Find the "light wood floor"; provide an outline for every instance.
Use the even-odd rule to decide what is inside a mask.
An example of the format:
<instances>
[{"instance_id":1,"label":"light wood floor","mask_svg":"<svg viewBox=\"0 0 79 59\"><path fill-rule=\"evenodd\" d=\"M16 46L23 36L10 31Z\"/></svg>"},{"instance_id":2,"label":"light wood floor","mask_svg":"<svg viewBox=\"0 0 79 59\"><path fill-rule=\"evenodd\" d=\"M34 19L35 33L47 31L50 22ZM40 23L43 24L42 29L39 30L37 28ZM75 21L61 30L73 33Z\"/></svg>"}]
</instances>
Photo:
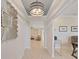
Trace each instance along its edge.
<instances>
[{"instance_id":1,"label":"light wood floor","mask_svg":"<svg viewBox=\"0 0 79 59\"><path fill-rule=\"evenodd\" d=\"M55 51L55 59L76 59L72 56L71 56L73 48L72 49L72 45L68 44L63 44L60 49L55 49L54 53Z\"/></svg>"},{"instance_id":2,"label":"light wood floor","mask_svg":"<svg viewBox=\"0 0 79 59\"><path fill-rule=\"evenodd\" d=\"M52 59L47 50L42 48L38 49L39 48L35 49L37 48L33 49L26 49L26 50L24 54L23 59Z\"/></svg>"},{"instance_id":3,"label":"light wood floor","mask_svg":"<svg viewBox=\"0 0 79 59\"><path fill-rule=\"evenodd\" d=\"M32 50L34 48L43 48L41 42L42 41L31 40L31 46Z\"/></svg>"},{"instance_id":4,"label":"light wood floor","mask_svg":"<svg viewBox=\"0 0 79 59\"><path fill-rule=\"evenodd\" d=\"M26 49L24 55L22 59L75 59L75 58L71 56L71 54L72 50L70 46L66 45L68 46L62 46L62 48L60 49L55 49L55 57L53 58L49 55L48 51L44 48L42 48L41 43L40 41L32 41L32 48L30 49Z\"/></svg>"}]
</instances>

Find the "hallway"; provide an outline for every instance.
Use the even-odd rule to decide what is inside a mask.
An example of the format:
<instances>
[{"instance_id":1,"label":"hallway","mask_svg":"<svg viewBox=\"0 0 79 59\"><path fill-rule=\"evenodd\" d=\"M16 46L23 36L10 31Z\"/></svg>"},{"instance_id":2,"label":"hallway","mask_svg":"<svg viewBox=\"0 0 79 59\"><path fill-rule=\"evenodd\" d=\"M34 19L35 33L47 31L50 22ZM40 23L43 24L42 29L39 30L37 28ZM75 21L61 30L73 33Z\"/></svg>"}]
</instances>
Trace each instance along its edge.
<instances>
[{"instance_id":1,"label":"hallway","mask_svg":"<svg viewBox=\"0 0 79 59\"><path fill-rule=\"evenodd\" d=\"M78 40L78 8L78 0L46 0L38 0L40 1L32 0L2 0L1 13L1 45L1 59L76 59L71 55L75 50L72 44L73 43L72 40ZM78 41L74 41L74 45L78 45ZM76 57L78 57L77 54L78 56L77 51L75 54ZM76 47L76 52L77 50L78 52L77 48L79 47Z\"/></svg>"}]
</instances>

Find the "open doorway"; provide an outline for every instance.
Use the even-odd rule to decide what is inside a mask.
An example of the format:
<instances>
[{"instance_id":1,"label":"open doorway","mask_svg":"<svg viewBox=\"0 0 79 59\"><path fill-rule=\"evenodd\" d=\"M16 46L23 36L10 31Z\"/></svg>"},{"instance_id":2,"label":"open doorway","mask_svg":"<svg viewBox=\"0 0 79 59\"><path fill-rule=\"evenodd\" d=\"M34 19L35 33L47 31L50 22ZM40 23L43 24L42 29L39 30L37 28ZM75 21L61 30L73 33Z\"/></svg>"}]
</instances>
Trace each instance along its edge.
<instances>
[{"instance_id":1,"label":"open doorway","mask_svg":"<svg viewBox=\"0 0 79 59\"><path fill-rule=\"evenodd\" d=\"M32 26L31 31L31 48L42 48L43 42L42 44L43 38L42 30L37 28L33 28Z\"/></svg>"}]
</instances>

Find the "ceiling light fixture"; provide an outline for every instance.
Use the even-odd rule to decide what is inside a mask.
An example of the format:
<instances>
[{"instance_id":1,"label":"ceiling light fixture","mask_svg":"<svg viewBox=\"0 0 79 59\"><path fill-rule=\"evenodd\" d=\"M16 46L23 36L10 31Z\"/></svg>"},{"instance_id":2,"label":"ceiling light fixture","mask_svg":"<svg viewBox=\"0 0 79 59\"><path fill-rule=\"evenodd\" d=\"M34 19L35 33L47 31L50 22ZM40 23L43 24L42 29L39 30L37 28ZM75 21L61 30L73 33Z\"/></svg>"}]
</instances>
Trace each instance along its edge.
<instances>
[{"instance_id":1,"label":"ceiling light fixture","mask_svg":"<svg viewBox=\"0 0 79 59\"><path fill-rule=\"evenodd\" d=\"M44 14L44 4L40 2L39 2L36 0L36 2L31 3L30 9L31 7L30 14L32 16L43 16Z\"/></svg>"}]
</instances>

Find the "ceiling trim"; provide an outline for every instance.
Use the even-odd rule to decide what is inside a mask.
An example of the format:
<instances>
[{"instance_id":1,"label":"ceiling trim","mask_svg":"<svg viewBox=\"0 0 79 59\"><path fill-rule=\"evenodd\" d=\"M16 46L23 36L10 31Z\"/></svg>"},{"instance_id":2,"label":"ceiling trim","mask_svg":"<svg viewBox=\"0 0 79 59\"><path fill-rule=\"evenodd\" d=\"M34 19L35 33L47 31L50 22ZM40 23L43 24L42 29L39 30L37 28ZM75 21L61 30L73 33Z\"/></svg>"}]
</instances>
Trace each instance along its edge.
<instances>
[{"instance_id":1,"label":"ceiling trim","mask_svg":"<svg viewBox=\"0 0 79 59\"><path fill-rule=\"evenodd\" d=\"M45 21L47 22L53 19L54 19L60 15L65 7L69 6L70 3L74 3L72 1L74 0L63 0L56 10L52 12L54 5L53 3L49 11L49 13L47 17L49 20ZM55 0L55 2L56 2L56 1ZM69 2L68 3L68 1L69 1ZM53 13L50 13L51 12Z\"/></svg>"},{"instance_id":2,"label":"ceiling trim","mask_svg":"<svg viewBox=\"0 0 79 59\"><path fill-rule=\"evenodd\" d=\"M64 4L65 2L64 0L61 0L62 2L58 4L57 2L60 2L58 0L54 0L50 8L50 9L47 16L47 19L49 19L49 20L46 20L46 24L47 22L51 22L52 19L55 19L57 17L57 15ZM55 9L53 10L53 9ZM57 4L57 5L56 4ZM53 11L53 12L52 12Z\"/></svg>"},{"instance_id":3,"label":"ceiling trim","mask_svg":"<svg viewBox=\"0 0 79 59\"><path fill-rule=\"evenodd\" d=\"M47 17L51 17L51 15L56 13L56 11L58 11L63 4L64 2L64 0L61 0L61 2L57 0L54 0L51 6L47 15ZM60 3L59 4L59 2L60 2Z\"/></svg>"},{"instance_id":4,"label":"ceiling trim","mask_svg":"<svg viewBox=\"0 0 79 59\"><path fill-rule=\"evenodd\" d=\"M27 16L27 20L28 18L27 14L22 13L22 12L18 7L15 2L14 4L13 1L14 0L7 0L10 4L11 2L11 4L17 11L19 16L23 18L23 20L27 22L28 24L29 22L30 21L26 20L25 14Z\"/></svg>"}]
</instances>

